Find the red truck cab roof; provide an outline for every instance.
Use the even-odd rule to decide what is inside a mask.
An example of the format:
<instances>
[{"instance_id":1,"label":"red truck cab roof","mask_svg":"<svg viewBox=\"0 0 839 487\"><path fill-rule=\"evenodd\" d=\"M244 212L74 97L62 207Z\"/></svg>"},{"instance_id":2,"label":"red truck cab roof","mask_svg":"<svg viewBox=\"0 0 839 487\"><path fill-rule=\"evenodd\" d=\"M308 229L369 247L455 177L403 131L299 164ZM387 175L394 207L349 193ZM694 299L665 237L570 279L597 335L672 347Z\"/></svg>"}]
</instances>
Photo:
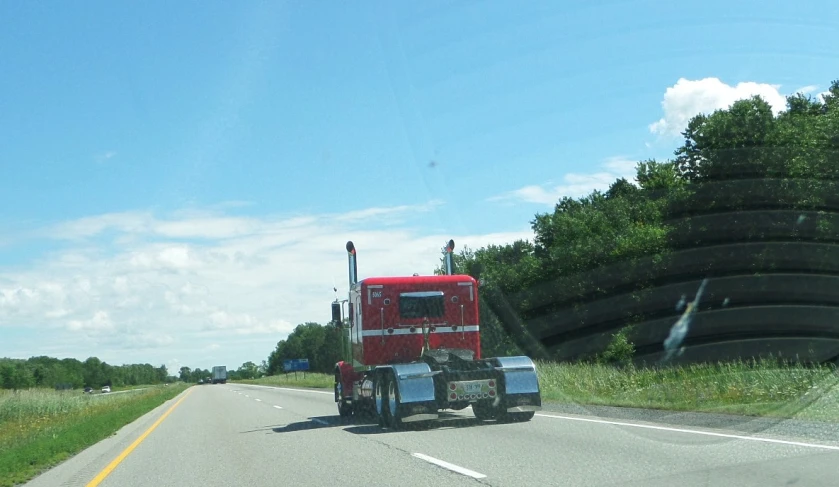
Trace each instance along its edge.
<instances>
[{"instance_id":1,"label":"red truck cab roof","mask_svg":"<svg viewBox=\"0 0 839 487\"><path fill-rule=\"evenodd\" d=\"M359 284L364 285L387 285L412 283L413 284L427 284L450 283L455 283L459 282L470 281L477 284L477 281L469 275L427 275L423 276L399 276L377 277L369 277L362 280Z\"/></svg>"}]
</instances>

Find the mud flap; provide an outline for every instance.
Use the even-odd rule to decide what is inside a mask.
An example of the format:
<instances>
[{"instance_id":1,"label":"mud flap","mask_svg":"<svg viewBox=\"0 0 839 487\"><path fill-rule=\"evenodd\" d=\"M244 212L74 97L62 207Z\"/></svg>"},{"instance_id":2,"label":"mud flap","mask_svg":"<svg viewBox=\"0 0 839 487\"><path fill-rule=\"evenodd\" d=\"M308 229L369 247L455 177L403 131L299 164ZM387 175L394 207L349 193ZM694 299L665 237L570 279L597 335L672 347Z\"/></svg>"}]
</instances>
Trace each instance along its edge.
<instances>
[{"instance_id":1,"label":"mud flap","mask_svg":"<svg viewBox=\"0 0 839 487\"><path fill-rule=\"evenodd\" d=\"M439 373L432 371L427 363L412 363L410 364L395 364L390 366L393 372L393 377L395 378L399 397L398 414L403 422L420 421L437 419L438 415L435 397L434 381L433 376Z\"/></svg>"},{"instance_id":2,"label":"mud flap","mask_svg":"<svg viewBox=\"0 0 839 487\"><path fill-rule=\"evenodd\" d=\"M535 364L528 356L515 356L513 357L498 357L493 359L496 364L495 368L503 377L504 390L502 406L508 413L519 412L537 411L541 409L541 394Z\"/></svg>"}]
</instances>

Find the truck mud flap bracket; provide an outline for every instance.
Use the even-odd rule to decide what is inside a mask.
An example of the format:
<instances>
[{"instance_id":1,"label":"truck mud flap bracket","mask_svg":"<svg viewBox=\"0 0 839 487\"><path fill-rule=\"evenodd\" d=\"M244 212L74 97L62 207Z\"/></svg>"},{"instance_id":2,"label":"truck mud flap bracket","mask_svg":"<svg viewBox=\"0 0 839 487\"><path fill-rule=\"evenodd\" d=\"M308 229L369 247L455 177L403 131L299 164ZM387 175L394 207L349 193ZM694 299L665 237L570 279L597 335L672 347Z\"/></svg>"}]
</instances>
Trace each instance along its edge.
<instances>
[{"instance_id":1,"label":"truck mud flap bracket","mask_svg":"<svg viewBox=\"0 0 839 487\"><path fill-rule=\"evenodd\" d=\"M411 364L397 364L390 366L393 370L398 386L400 401L402 404L421 402L433 402L435 399L434 378L435 373L431 371L430 367L424 363L413 363Z\"/></svg>"}]
</instances>

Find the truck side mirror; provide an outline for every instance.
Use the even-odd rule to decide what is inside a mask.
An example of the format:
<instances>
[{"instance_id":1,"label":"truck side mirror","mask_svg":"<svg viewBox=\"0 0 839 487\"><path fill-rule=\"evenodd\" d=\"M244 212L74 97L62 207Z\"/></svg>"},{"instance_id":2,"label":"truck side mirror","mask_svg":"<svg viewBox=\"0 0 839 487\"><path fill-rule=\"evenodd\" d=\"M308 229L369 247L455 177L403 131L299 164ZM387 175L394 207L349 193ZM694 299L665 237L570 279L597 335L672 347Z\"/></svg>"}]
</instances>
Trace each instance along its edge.
<instances>
[{"instance_id":1,"label":"truck side mirror","mask_svg":"<svg viewBox=\"0 0 839 487\"><path fill-rule=\"evenodd\" d=\"M341 328L342 324L342 313L341 304L338 302L333 302L331 306L332 316L332 320L335 325Z\"/></svg>"}]
</instances>

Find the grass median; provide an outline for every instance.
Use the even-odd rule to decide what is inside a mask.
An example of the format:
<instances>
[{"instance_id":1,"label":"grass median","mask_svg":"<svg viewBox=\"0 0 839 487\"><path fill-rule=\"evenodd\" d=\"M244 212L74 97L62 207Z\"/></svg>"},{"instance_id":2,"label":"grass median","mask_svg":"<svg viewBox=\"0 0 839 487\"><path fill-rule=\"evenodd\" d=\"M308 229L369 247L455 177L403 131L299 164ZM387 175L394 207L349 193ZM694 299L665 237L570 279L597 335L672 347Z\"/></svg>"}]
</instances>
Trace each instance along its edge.
<instances>
[{"instance_id":1,"label":"grass median","mask_svg":"<svg viewBox=\"0 0 839 487\"><path fill-rule=\"evenodd\" d=\"M783 366L773 361L760 361L694 365L659 368L618 368L606 365L542 363L537 364L544 400L560 403L613 406L777 417L839 422L839 376L833 366Z\"/></svg>"},{"instance_id":2,"label":"grass median","mask_svg":"<svg viewBox=\"0 0 839 487\"><path fill-rule=\"evenodd\" d=\"M292 387L333 389L334 384L334 376L330 374L306 372L307 373L298 372L297 374L293 373L262 377L262 378L250 380L240 380L235 382L259 385L287 386Z\"/></svg>"},{"instance_id":3,"label":"grass median","mask_svg":"<svg viewBox=\"0 0 839 487\"><path fill-rule=\"evenodd\" d=\"M35 389L15 392L6 390L0 391L0 487L9 487L27 481L46 469L66 459L109 436L184 390L188 386L184 384L172 384L168 386L149 386L141 390L117 394L84 394L79 391L56 391L44 389Z\"/></svg>"},{"instance_id":4,"label":"grass median","mask_svg":"<svg viewBox=\"0 0 839 487\"><path fill-rule=\"evenodd\" d=\"M541 362L537 364L543 400L555 403L610 406L792 418L822 421L839 422L839 375L833 366L804 367L800 366L781 366L772 360L667 367L657 369L628 367L620 368L606 365L553 363ZM271 376L240 382L267 385L332 389L334 380L332 374L310 373Z\"/></svg>"}]
</instances>

